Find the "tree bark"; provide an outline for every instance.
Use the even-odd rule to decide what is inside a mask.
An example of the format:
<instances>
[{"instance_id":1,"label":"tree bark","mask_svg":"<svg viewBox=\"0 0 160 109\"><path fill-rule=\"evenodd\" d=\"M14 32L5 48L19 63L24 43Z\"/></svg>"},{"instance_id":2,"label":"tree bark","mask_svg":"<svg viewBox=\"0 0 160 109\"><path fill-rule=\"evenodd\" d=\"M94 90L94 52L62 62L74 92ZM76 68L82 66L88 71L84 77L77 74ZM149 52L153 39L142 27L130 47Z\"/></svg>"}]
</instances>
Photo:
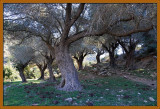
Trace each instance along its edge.
<instances>
[{"instance_id":1,"label":"tree bark","mask_svg":"<svg viewBox=\"0 0 160 109\"><path fill-rule=\"evenodd\" d=\"M60 86L59 84L60 88L64 87L65 83L65 79L64 76L62 76Z\"/></svg>"},{"instance_id":2,"label":"tree bark","mask_svg":"<svg viewBox=\"0 0 160 109\"><path fill-rule=\"evenodd\" d=\"M79 57L75 57L78 67L78 70L82 70L83 68L83 62L84 58L83 54Z\"/></svg>"},{"instance_id":3,"label":"tree bark","mask_svg":"<svg viewBox=\"0 0 160 109\"><path fill-rule=\"evenodd\" d=\"M116 64L115 63L114 51L113 53L109 53L110 61L110 66L113 68L115 68Z\"/></svg>"},{"instance_id":4,"label":"tree bark","mask_svg":"<svg viewBox=\"0 0 160 109\"><path fill-rule=\"evenodd\" d=\"M116 65L115 60L115 50L119 44L116 42L117 43L113 43L109 44L109 47L108 47L103 44L101 45L108 51L110 60L110 65L113 69Z\"/></svg>"},{"instance_id":5,"label":"tree bark","mask_svg":"<svg viewBox=\"0 0 160 109\"><path fill-rule=\"evenodd\" d=\"M126 62L125 67L128 69L134 69L134 54L136 46L137 45L139 41L134 42L130 37L129 44L127 47L123 41L118 40L118 42L122 47L126 54ZM128 46L128 50L127 48Z\"/></svg>"},{"instance_id":6,"label":"tree bark","mask_svg":"<svg viewBox=\"0 0 160 109\"><path fill-rule=\"evenodd\" d=\"M37 80L44 80L44 71L46 70L47 66L47 64L45 62L44 65L38 64L36 64L40 71L41 75L39 79Z\"/></svg>"},{"instance_id":7,"label":"tree bark","mask_svg":"<svg viewBox=\"0 0 160 109\"><path fill-rule=\"evenodd\" d=\"M22 69L19 69L20 76L22 80L22 83L27 82L27 81L24 74L24 68L20 68Z\"/></svg>"},{"instance_id":8,"label":"tree bark","mask_svg":"<svg viewBox=\"0 0 160 109\"><path fill-rule=\"evenodd\" d=\"M134 51L136 50L133 50L129 52L126 54L126 63L125 67L129 69L134 69Z\"/></svg>"},{"instance_id":9,"label":"tree bark","mask_svg":"<svg viewBox=\"0 0 160 109\"><path fill-rule=\"evenodd\" d=\"M79 59L78 64L78 70L82 70L83 68L83 64L82 66L83 62L83 59Z\"/></svg>"},{"instance_id":10,"label":"tree bark","mask_svg":"<svg viewBox=\"0 0 160 109\"><path fill-rule=\"evenodd\" d=\"M78 91L82 89L82 85L81 87L79 80L78 79L78 73L73 63L73 61L70 55L69 54L69 47L63 44L59 44L61 45L55 47L55 55L56 61L57 63L59 68L62 75L62 80L60 86L61 84L60 88L61 86L60 90L69 91Z\"/></svg>"},{"instance_id":11,"label":"tree bark","mask_svg":"<svg viewBox=\"0 0 160 109\"><path fill-rule=\"evenodd\" d=\"M44 70L40 69L39 69L41 74L40 78L37 80L44 80Z\"/></svg>"},{"instance_id":12,"label":"tree bark","mask_svg":"<svg viewBox=\"0 0 160 109\"><path fill-rule=\"evenodd\" d=\"M96 56L97 64L100 63L100 55L97 54Z\"/></svg>"},{"instance_id":13,"label":"tree bark","mask_svg":"<svg viewBox=\"0 0 160 109\"><path fill-rule=\"evenodd\" d=\"M49 74L50 74L49 81L54 82L56 81L55 77L52 70L52 62L48 62L48 66Z\"/></svg>"}]
</instances>

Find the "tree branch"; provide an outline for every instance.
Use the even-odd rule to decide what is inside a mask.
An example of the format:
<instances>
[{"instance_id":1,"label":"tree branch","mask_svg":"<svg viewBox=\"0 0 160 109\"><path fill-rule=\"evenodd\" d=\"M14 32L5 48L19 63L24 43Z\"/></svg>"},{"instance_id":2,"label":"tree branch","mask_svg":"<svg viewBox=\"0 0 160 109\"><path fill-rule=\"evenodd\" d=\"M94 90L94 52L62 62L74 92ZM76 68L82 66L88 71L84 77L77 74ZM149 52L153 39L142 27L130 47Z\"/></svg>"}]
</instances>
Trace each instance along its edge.
<instances>
[{"instance_id":1,"label":"tree branch","mask_svg":"<svg viewBox=\"0 0 160 109\"><path fill-rule=\"evenodd\" d=\"M71 19L72 4L71 3L67 3L66 12L66 22L65 20L66 25L68 25Z\"/></svg>"},{"instance_id":2,"label":"tree branch","mask_svg":"<svg viewBox=\"0 0 160 109\"><path fill-rule=\"evenodd\" d=\"M74 56L72 57L77 60L78 60L78 57Z\"/></svg>"},{"instance_id":3,"label":"tree branch","mask_svg":"<svg viewBox=\"0 0 160 109\"><path fill-rule=\"evenodd\" d=\"M147 27L149 28L138 29L134 29L130 31L123 33L121 33L117 34L119 33L114 33L107 31L106 33L111 35L114 36L121 37L130 36L132 34L140 32L146 32L152 29L153 29L153 25L151 26Z\"/></svg>"},{"instance_id":4,"label":"tree branch","mask_svg":"<svg viewBox=\"0 0 160 109\"><path fill-rule=\"evenodd\" d=\"M76 14L72 19L70 23L70 28L74 23L80 16L84 9L85 4L83 3L81 3Z\"/></svg>"},{"instance_id":5,"label":"tree branch","mask_svg":"<svg viewBox=\"0 0 160 109\"><path fill-rule=\"evenodd\" d=\"M129 52L126 48L124 43L119 40L118 41L118 42L122 47L127 54Z\"/></svg>"},{"instance_id":6,"label":"tree branch","mask_svg":"<svg viewBox=\"0 0 160 109\"><path fill-rule=\"evenodd\" d=\"M80 16L80 15L82 12L84 8L84 5L86 4L80 4L80 5L77 12L75 16L71 19L71 10L72 6L71 8L72 5L71 4L67 4L66 11L66 19L64 31L62 33L61 41L64 42L65 42L66 38L68 37L68 33L69 33L71 27Z\"/></svg>"}]
</instances>

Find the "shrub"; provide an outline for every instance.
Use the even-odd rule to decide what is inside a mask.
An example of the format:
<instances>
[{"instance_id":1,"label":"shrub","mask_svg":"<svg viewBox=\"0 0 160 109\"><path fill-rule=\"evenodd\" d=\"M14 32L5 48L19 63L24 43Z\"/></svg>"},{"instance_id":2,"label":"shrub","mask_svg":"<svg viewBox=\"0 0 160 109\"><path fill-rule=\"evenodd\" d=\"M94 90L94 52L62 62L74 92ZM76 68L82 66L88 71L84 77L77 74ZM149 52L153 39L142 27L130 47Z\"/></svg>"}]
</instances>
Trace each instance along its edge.
<instances>
[{"instance_id":1,"label":"shrub","mask_svg":"<svg viewBox=\"0 0 160 109\"><path fill-rule=\"evenodd\" d=\"M9 79L10 78L12 74L12 70L9 68L3 68L3 78Z\"/></svg>"},{"instance_id":2,"label":"shrub","mask_svg":"<svg viewBox=\"0 0 160 109\"><path fill-rule=\"evenodd\" d=\"M5 82L6 80L9 81L7 80L12 81L19 80L20 79L19 74L13 66L7 66L5 65L3 69L3 77Z\"/></svg>"},{"instance_id":3,"label":"shrub","mask_svg":"<svg viewBox=\"0 0 160 109\"><path fill-rule=\"evenodd\" d=\"M24 73L27 79L35 79L36 78L34 74L33 75L34 72L30 70L30 67L28 66L24 69Z\"/></svg>"}]
</instances>

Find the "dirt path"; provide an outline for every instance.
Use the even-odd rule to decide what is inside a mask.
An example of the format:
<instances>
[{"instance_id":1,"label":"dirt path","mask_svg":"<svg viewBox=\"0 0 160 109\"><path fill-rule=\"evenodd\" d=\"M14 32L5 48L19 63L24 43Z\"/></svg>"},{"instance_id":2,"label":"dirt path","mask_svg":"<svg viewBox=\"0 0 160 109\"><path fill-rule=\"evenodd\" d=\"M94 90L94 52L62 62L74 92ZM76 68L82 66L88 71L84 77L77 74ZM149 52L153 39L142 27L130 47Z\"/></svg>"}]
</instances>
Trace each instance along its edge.
<instances>
[{"instance_id":1,"label":"dirt path","mask_svg":"<svg viewBox=\"0 0 160 109\"><path fill-rule=\"evenodd\" d=\"M131 75L129 75L125 72L120 72L122 73L117 73L119 77L120 76L129 80L137 82L144 84L153 88L157 88L157 81L156 80L152 80L140 77ZM93 79L98 77L101 78L103 77L104 79L105 77L97 75L90 73L88 73L84 75L82 74L78 76L82 79Z\"/></svg>"},{"instance_id":2,"label":"dirt path","mask_svg":"<svg viewBox=\"0 0 160 109\"><path fill-rule=\"evenodd\" d=\"M121 74L121 76L129 80L136 81L134 82L139 82L143 84L147 85L151 87L157 88L157 81L154 80L154 81L148 79L135 76L131 75L123 74Z\"/></svg>"}]
</instances>

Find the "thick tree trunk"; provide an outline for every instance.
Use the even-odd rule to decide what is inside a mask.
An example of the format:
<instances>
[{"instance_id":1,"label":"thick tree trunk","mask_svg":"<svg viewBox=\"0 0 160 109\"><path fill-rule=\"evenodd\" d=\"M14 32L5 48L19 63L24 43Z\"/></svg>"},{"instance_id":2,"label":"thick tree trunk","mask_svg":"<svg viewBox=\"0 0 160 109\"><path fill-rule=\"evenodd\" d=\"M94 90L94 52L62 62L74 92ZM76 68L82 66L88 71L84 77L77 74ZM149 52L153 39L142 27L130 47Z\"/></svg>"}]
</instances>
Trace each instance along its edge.
<instances>
[{"instance_id":1,"label":"thick tree trunk","mask_svg":"<svg viewBox=\"0 0 160 109\"><path fill-rule=\"evenodd\" d=\"M24 74L24 68L20 69L19 70L20 76L22 80L22 82L27 82L27 81Z\"/></svg>"},{"instance_id":2,"label":"thick tree trunk","mask_svg":"<svg viewBox=\"0 0 160 109\"><path fill-rule=\"evenodd\" d=\"M52 71L52 63L50 61L48 64L49 75L50 73L49 81L54 82L56 81L55 77Z\"/></svg>"},{"instance_id":3,"label":"thick tree trunk","mask_svg":"<svg viewBox=\"0 0 160 109\"><path fill-rule=\"evenodd\" d=\"M60 86L59 84L60 88L63 88L65 84L65 80L64 76L62 76Z\"/></svg>"},{"instance_id":4,"label":"thick tree trunk","mask_svg":"<svg viewBox=\"0 0 160 109\"><path fill-rule=\"evenodd\" d=\"M110 66L113 68L116 66L115 61L114 53L109 53L110 61Z\"/></svg>"},{"instance_id":5,"label":"thick tree trunk","mask_svg":"<svg viewBox=\"0 0 160 109\"><path fill-rule=\"evenodd\" d=\"M97 64L100 63L100 55L96 55Z\"/></svg>"},{"instance_id":6,"label":"thick tree trunk","mask_svg":"<svg viewBox=\"0 0 160 109\"><path fill-rule=\"evenodd\" d=\"M79 80L78 79L78 73L73 63L73 61L70 55L69 56L69 52L68 47L67 47L63 45L59 45L59 46L55 48L55 55L56 61L60 70L60 71L62 75L62 80L60 86L61 87L60 90L69 91L78 91L82 89L82 85L81 87Z\"/></svg>"}]
</instances>

